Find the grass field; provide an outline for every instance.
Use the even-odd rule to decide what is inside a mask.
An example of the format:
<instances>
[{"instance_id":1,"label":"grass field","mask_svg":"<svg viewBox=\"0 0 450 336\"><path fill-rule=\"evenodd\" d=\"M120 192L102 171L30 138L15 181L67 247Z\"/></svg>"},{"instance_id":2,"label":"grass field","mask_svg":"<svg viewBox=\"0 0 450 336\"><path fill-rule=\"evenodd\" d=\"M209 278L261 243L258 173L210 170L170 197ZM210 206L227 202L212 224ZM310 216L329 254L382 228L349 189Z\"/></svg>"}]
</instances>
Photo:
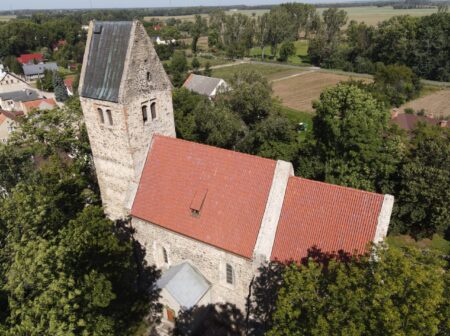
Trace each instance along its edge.
<instances>
[{"instance_id":1,"label":"grass field","mask_svg":"<svg viewBox=\"0 0 450 336\"><path fill-rule=\"evenodd\" d=\"M417 241L411 237L407 235L387 236L387 242L391 245L397 247L413 247L421 249L427 249L440 251L442 253L448 255L450 254L450 242L436 234L430 239L424 239Z\"/></svg>"},{"instance_id":2,"label":"grass field","mask_svg":"<svg viewBox=\"0 0 450 336\"><path fill-rule=\"evenodd\" d=\"M259 72L269 80L273 80L299 73L303 71L300 69L296 69L288 68L274 65L266 64L245 64L239 64L235 66L228 67L216 69L213 70L212 75L214 77L224 78L224 80L228 80L232 77L234 73L239 72L243 70L247 70L251 69Z\"/></svg>"},{"instance_id":3,"label":"grass field","mask_svg":"<svg viewBox=\"0 0 450 336\"><path fill-rule=\"evenodd\" d=\"M402 111L406 108L411 108L417 111L424 109L427 114L432 114L436 118L444 117L445 118L450 116L450 89L439 89L435 90L425 90L423 96L419 98L409 102L405 104L400 107L400 111Z\"/></svg>"},{"instance_id":4,"label":"grass field","mask_svg":"<svg viewBox=\"0 0 450 336\"><path fill-rule=\"evenodd\" d=\"M312 72L285 80L274 82L273 85L274 95L278 97L282 100L283 105L293 109L308 112L313 112L312 103L315 100L319 99L321 93L324 89L335 85L343 81L349 80L352 77L338 74L319 72Z\"/></svg>"},{"instance_id":5,"label":"grass field","mask_svg":"<svg viewBox=\"0 0 450 336\"><path fill-rule=\"evenodd\" d=\"M380 7L372 6L363 6L359 7L355 7L341 8L348 13L348 21L353 20L360 22L363 21L370 25L375 25L379 22L390 18L394 16L402 15L421 16L429 15L437 12L437 8L408 9L395 9L391 6ZM255 16L261 15L269 11L267 10L239 10L235 11L227 11L228 14L236 13L240 13L245 14L250 16L257 15ZM319 14L323 14L321 13L328 8L318 8L317 10Z\"/></svg>"},{"instance_id":6,"label":"grass field","mask_svg":"<svg viewBox=\"0 0 450 336\"><path fill-rule=\"evenodd\" d=\"M0 22L4 22L9 21L16 18L16 16L14 15L0 15Z\"/></svg>"},{"instance_id":7,"label":"grass field","mask_svg":"<svg viewBox=\"0 0 450 336\"><path fill-rule=\"evenodd\" d=\"M307 54L308 48L308 40L300 40L294 42L296 49L296 55L288 57L288 63L296 65L309 65L309 59ZM261 57L262 51L260 47L255 47L250 50L250 56L253 57L257 57L257 58ZM268 46L264 48L264 53L266 57L273 57L271 52L271 48ZM279 51L276 56L279 57Z\"/></svg>"}]
</instances>

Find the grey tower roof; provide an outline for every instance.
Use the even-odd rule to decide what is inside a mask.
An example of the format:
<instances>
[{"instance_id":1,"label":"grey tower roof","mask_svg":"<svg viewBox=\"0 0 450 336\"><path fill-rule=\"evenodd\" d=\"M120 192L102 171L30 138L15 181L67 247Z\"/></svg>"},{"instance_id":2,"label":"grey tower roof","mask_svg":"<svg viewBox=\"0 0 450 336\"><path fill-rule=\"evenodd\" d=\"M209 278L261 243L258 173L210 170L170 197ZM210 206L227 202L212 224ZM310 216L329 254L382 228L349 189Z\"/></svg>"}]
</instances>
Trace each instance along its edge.
<instances>
[{"instance_id":1,"label":"grey tower roof","mask_svg":"<svg viewBox=\"0 0 450 336\"><path fill-rule=\"evenodd\" d=\"M175 300L179 303L181 307L188 309L197 304L199 300L203 297L210 287L210 283L203 277L204 276L188 263L184 262L176 266L170 267L157 282L157 286L160 288L165 288Z\"/></svg>"},{"instance_id":2,"label":"grey tower roof","mask_svg":"<svg viewBox=\"0 0 450 336\"><path fill-rule=\"evenodd\" d=\"M133 22L94 22L92 38L90 44L83 86L81 96L83 97L114 102L118 102L119 91L125 64L125 61L133 24Z\"/></svg>"}]
</instances>

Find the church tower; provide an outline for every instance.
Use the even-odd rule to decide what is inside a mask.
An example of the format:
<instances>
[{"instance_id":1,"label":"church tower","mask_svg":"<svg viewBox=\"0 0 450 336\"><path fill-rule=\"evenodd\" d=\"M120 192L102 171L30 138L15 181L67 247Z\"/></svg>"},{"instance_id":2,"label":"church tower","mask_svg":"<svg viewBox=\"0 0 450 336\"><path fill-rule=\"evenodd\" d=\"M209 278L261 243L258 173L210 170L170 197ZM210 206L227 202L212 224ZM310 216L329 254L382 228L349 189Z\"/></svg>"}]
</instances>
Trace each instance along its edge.
<instances>
[{"instance_id":1,"label":"church tower","mask_svg":"<svg viewBox=\"0 0 450 336\"><path fill-rule=\"evenodd\" d=\"M172 104L172 87L169 79L142 24L138 21L130 22L98 22L94 21L90 24L79 88L81 104L92 150L103 203L106 212L111 219L123 218L128 215L126 204L131 190L137 183L136 179L143 164L153 133L176 137Z\"/></svg>"}]
</instances>

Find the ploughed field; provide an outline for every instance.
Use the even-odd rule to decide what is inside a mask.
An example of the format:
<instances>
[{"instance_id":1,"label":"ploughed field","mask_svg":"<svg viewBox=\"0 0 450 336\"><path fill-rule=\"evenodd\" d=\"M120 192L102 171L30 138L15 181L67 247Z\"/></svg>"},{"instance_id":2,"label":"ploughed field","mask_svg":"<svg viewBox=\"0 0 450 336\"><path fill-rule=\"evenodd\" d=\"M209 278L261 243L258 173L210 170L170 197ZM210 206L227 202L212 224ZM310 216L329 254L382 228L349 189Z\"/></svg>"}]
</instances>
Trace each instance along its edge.
<instances>
[{"instance_id":1,"label":"ploughed field","mask_svg":"<svg viewBox=\"0 0 450 336\"><path fill-rule=\"evenodd\" d=\"M320 98L320 93L326 88L334 86L340 82L346 81L352 78L351 76L332 73L319 72L309 72L293 77L273 82L272 84L274 95L281 99L283 105L293 109L308 112L314 112L312 105L313 101ZM362 79L356 77L352 79Z\"/></svg>"},{"instance_id":2,"label":"ploughed field","mask_svg":"<svg viewBox=\"0 0 450 336\"><path fill-rule=\"evenodd\" d=\"M445 117L443 118L450 117L450 89L440 89L430 94L426 95L414 100L407 103L400 107L401 113L406 108L411 108L415 111L425 110L426 114L430 114L437 118Z\"/></svg>"}]
</instances>

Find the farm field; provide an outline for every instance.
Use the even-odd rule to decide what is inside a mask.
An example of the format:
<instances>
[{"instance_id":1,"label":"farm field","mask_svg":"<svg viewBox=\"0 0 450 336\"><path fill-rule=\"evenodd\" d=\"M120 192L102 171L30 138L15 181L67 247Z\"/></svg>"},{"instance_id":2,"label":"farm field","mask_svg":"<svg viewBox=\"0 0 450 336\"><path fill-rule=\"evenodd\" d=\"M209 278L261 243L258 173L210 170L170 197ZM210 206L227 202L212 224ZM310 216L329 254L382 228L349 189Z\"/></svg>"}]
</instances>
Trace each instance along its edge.
<instances>
[{"instance_id":1,"label":"farm field","mask_svg":"<svg viewBox=\"0 0 450 336\"><path fill-rule=\"evenodd\" d=\"M395 9L391 6L380 7L372 6L362 6L358 7L349 7L341 8L348 13L348 21L353 20L360 22L363 21L370 25L374 26L379 22L390 18L394 16L402 15L421 16L430 15L437 12L437 8L406 9ZM256 16L261 15L269 11L270 10L242 10L232 11L227 11L228 14L237 13L247 14L252 17L254 12ZM328 8L318 8L317 10L320 15L321 13Z\"/></svg>"},{"instance_id":2,"label":"farm field","mask_svg":"<svg viewBox=\"0 0 450 336\"><path fill-rule=\"evenodd\" d=\"M400 107L400 111L402 111L406 108L411 108L417 111L424 109L427 114L432 114L435 118L444 117L450 117L450 89L441 89L429 94L421 97L405 104Z\"/></svg>"},{"instance_id":3,"label":"farm field","mask_svg":"<svg viewBox=\"0 0 450 336\"><path fill-rule=\"evenodd\" d=\"M313 112L312 102L320 97L320 93L326 88L336 85L340 82L350 80L351 76L342 75L338 74L321 72L312 72L284 80L274 82L272 85L274 91L274 95L280 98L283 105L293 109L302 111Z\"/></svg>"},{"instance_id":4,"label":"farm field","mask_svg":"<svg viewBox=\"0 0 450 336\"><path fill-rule=\"evenodd\" d=\"M4 22L9 21L16 18L16 16L14 15L0 15L0 22Z\"/></svg>"},{"instance_id":5,"label":"farm field","mask_svg":"<svg viewBox=\"0 0 450 336\"><path fill-rule=\"evenodd\" d=\"M304 70L297 68L290 68L277 65L263 64L256 64L247 63L239 65L222 68L214 69L211 76L216 77L223 78L224 80L228 80L232 77L234 73L244 70L255 70L259 72L264 76L270 81L302 72Z\"/></svg>"}]
</instances>

